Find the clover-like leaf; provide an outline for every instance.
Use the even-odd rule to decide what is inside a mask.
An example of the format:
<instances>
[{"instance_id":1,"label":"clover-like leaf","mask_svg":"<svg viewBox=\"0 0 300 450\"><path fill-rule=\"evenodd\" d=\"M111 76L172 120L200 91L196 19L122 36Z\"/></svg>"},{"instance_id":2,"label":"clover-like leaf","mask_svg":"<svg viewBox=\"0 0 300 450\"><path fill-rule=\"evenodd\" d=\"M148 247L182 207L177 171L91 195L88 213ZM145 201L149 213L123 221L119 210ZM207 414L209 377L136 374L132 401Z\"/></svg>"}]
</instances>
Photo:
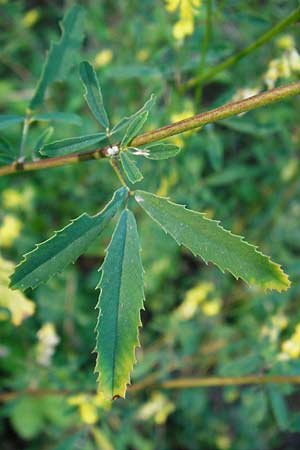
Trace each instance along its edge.
<instances>
[{"instance_id":1,"label":"clover-like leaf","mask_svg":"<svg viewBox=\"0 0 300 450\"><path fill-rule=\"evenodd\" d=\"M104 262L101 268L101 278L98 286L101 290L98 303L99 313L96 329L97 335L96 349L97 357L95 370L98 374L99 390L106 398L124 397L127 385L130 381L130 376L135 360L135 348L139 345L138 328L141 324L140 311L143 307L144 298L143 281L143 270L141 260L139 238L134 216L130 210L124 210L109 245Z\"/></svg>"},{"instance_id":2,"label":"clover-like leaf","mask_svg":"<svg viewBox=\"0 0 300 450\"><path fill-rule=\"evenodd\" d=\"M68 264L74 263L81 254L92 244L96 237L100 235L103 230L116 213L123 203L126 197L128 192L126 188L122 187L114 193L113 197L103 210L93 217L84 213L64 228L56 233L48 240L40 244L31 252L26 254L22 262L17 266L15 271L11 278L11 288L25 290L30 287L34 288L45 282L51 277L57 273L61 272Z\"/></svg>"},{"instance_id":3,"label":"clover-like leaf","mask_svg":"<svg viewBox=\"0 0 300 450\"><path fill-rule=\"evenodd\" d=\"M138 110L137 112L132 115L131 116L122 118L117 124L113 127L112 132L114 134L129 126L136 118L144 112L146 112L150 113L151 110L155 102L156 98L154 94L151 94L150 98L147 100L143 107Z\"/></svg>"},{"instance_id":4,"label":"clover-like leaf","mask_svg":"<svg viewBox=\"0 0 300 450\"><path fill-rule=\"evenodd\" d=\"M10 114L0 114L0 129L3 129L11 125L22 122L24 120L24 116L20 115Z\"/></svg>"},{"instance_id":5,"label":"clover-like leaf","mask_svg":"<svg viewBox=\"0 0 300 450\"><path fill-rule=\"evenodd\" d=\"M121 148L127 146L139 132L141 130L145 123L148 117L148 111L144 111L138 115L130 122L128 126L125 134L122 139L121 144Z\"/></svg>"},{"instance_id":6,"label":"clover-like leaf","mask_svg":"<svg viewBox=\"0 0 300 450\"><path fill-rule=\"evenodd\" d=\"M144 191L136 191L135 197L137 201L147 214L163 228L165 232L171 235L175 239L177 243L183 245L192 251L195 255L200 256L206 262L212 262L218 266L223 272L227 270L236 278L241 278L250 285L257 285L265 289L274 289L280 291L285 290L289 287L290 282L287 276L278 264L272 262L270 258L261 253L253 246L247 243L242 237L235 235L221 227L218 221L208 219L205 215L185 208L184 206L173 203L169 200Z\"/></svg>"},{"instance_id":7,"label":"clover-like leaf","mask_svg":"<svg viewBox=\"0 0 300 450\"><path fill-rule=\"evenodd\" d=\"M120 154L121 163L126 176L129 180L133 184L143 179L143 176L136 164L135 162L127 151L122 151Z\"/></svg>"}]
</instances>

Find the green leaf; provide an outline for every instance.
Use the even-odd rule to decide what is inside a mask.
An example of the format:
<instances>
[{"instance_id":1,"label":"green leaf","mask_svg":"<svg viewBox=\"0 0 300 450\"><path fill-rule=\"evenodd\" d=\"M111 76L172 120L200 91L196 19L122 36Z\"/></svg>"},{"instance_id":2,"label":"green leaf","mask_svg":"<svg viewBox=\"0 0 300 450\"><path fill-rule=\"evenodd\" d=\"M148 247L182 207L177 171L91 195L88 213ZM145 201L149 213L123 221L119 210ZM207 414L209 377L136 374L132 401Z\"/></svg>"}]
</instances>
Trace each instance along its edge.
<instances>
[{"instance_id":1,"label":"green leaf","mask_svg":"<svg viewBox=\"0 0 300 450\"><path fill-rule=\"evenodd\" d=\"M205 127L206 135L207 135L206 150L208 157L212 167L216 171L220 171L223 166L224 154L224 150L223 146L222 141L216 132L215 132L213 124L209 124Z\"/></svg>"},{"instance_id":2,"label":"green leaf","mask_svg":"<svg viewBox=\"0 0 300 450\"><path fill-rule=\"evenodd\" d=\"M112 132L114 134L125 128L141 114L146 111L146 112L150 113L151 110L156 100L156 98L153 93L151 96L140 110L139 110L131 116L122 118L120 122L113 127Z\"/></svg>"},{"instance_id":3,"label":"green leaf","mask_svg":"<svg viewBox=\"0 0 300 450\"><path fill-rule=\"evenodd\" d=\"M88 430L84 429L77 432L67 437L55 447L51 448L51 450L80 450L84 444L86 440L87 435L87 431Z\"/></svg>"},{"instance_id":4,"label":"green leaf","mask_svg":"<svg viewBox=\"0 0 300 450\"><path fill-rule=\"evenodd\" d=\"M84 213L64 228L56 233L48 240L36 246L34 250L26 254L22 262L17 266L15 271L11 278L11 282L10 287L14 289L18 288L25 291L28 287L34 288L45 282L54 275L62 271L69 263L74 263L77 259L100 234L114 216L123 203L126 197L128 192L126 188L122 187L114 193L113 197L103 210L93 217Z\"/></svg>"},{"instance_id":5,"label":"green leaf","mask_svg":"<svg viewBox=\"0 0 300 450\"><path fill-rule=\"evenodd\" d=\"M84 23L84 12L83 8L75 4L65 15L61 24L61 30L62 32L60 41L56 43L51 42L51 46L44 65L42 71L35 93L30 103L30 109L34 110L43 103L46 90L50 83L59 80L64 80L74 62L76 54L82 42L84 35L83 29Z\"/></svg>"},{"instance_id":6,"label":"green leaf","mask_svg":"<svg viewBox=\"0 0 300 450\"><path fill-rule=\"evenodd\" d=\"M289 414L285 400L283 394L278 390L278 386L274 385L268 385L267 388L269 396L270 404L275 418L278 426L280 430L288 430L289 426Z\"/></svg>"},{"instance_id":7,"label":"green leaf","mask_svg":"<svg viewBox=\"0 0 300 450\"><path fill-rule=\"evenodd\" d=\"M96 329L97 333L96 351L97 357L95 372L98 372L99 390L107 398L125 397L126 387L130 380L130 376L135 360L135 348L139 345L138 332L138 327L141 326L140 311L143 307L144 298L143 283L143 271L140 254L139 238L134 215L128 210L124 210L116 227L103 264L101 268L101 278L98 286L101 290L98 303L99 313Z\"/></svg>"},{"instance_id":8,"label":"green leaf","mask_svg":"<svg viewBox=\"0 0 300 450\"><path fill-rule=\"evenodd\" d=\"M0 136L0 165L7 164L8 164L16 160L17 158L16 152L13 149L7 140Z\"/></svg>"},{"instance_id":9,"label":"green leaf","mask_svg":"<svg viewBox=\"0 0 300 450\"><path fill-rule=\"evenodd\" d=\"M46 145L41 149L40 153L47 156L51 157L56 156L62 156L77 152L80 150L85 149L90 146L98 143L108 138L105 132L98 133L70 138L56 141Z\"/></svg>"},{"instance_id":10,"label":"green leaf","mask_svg":"<svg viewBox=\"0 0 300 450\"><path fill-rule=\"evenodd\" d=\"M266 256L261 253L253 246L244 241L242 237L235 235L221 227L218 221L211 220L205 217L205 215L185 208L184 206L173 203L166 199L144 191L136 191L135 198L140 205L154 221L155 221L180 244L191 250L195 255L200 256L206 262L212 262L218 266L223 272L227 270L236 278L241 278L250 285L256 284L265 289L285 290L289 287L290 283L288 278L279 265L274 263Z\"/></svg>"},{"instance_id":11,"label":"green leaf","mask_svg":"<svg viewBox=\"0 0 300 450\"><path fill-rule=\"evenodd\" d=\"M135 119L131 121L121 142L121 148L127 146L139 132L145 123L148 117L148 113L147 111L143 111L142 113L138 115Z\"/></svg>"},{"instance_id":12,"label":"green leaf","mask_svg":"<svg viewBox=\"0 0 300 450\"><path fill-rule=\"evenodd\" d=\"M79 67L80 76L85 88L85 92L84 96L87 103L91 111L96 119L105 129L109 129L110 125L108 117L106 111L104 107L103 98L101 89L96 73L92 65L86 61L82 61Z\"/></svg>"},{"instance_id":13,"label":"green leaf","mask_svg":"<svg viewBox=\"0 0 300 450\"><path fill-rule=\"evenodd\" d=\"M33 121L53 121L72 124L78 125L78 126L82 124L81 118L77 114L65 112L52 112L48 113L34 114L31 119Z\"/></svg>"},{"instance_id":14,"label":"green leaf","mask_svg":"<svg viewBox=\"0 0 300 450\"><path fill-rule=\"evenodd\" d=\"M136 164L134 160L131 157L126 151L122 151L120 154L121 161L123 169L126 175L130 182L134 184L135 183L142 180L143 176Z\"/></svg>"},{"instance_id":15,"label":"green leaf","mask_svg":"<svg viewBox=\"0 0 300 450\"><path fill-rule=\"evenodd\" d=\"M22 396L17 402L12 411L10 415L10 419L14 428L19 435L24 439L31 439L38 435L42 430L45 424L45 420L43 414L43 409L40 402L40 399L34 397L26 396Z\"/></svg>"},{"instance_id":16,"label":"green leaf","mask_svg":"<svg viewBox=\"0 0 300 450\"><path fill-rule=\"evenodd\" d=\"M149 159L154 160L159 160L168 159L174 157L179 154L180 150L180 149L177 145L169 143L157 143L159 144L154 144L146 146L145 150L142 150L142 155Z\"/></svg>"},{"instance_id":17,"label":"green leaf","mask_svg":"<svg viewBox=\"0 0 300 450\"><path fill-rule=\"evenodd\" d=\"M13 124L19 123L23 121L24 120L24 116L19 115L7 114L0 114L0 129L3 129Z\"/></svg>"},{"instance_id":18,"label":"green leaf","mask_svg":"<svg viewBox=\"0 0 300 450\"><path fill-rule=\"evenodd\" d=\"M48 127L42 132L35 143L33 152L35 156L37 156L39 152L43 147L48 140L49 140L53 133L54 129L53 127Z\"/></svg>"}]
</instances>

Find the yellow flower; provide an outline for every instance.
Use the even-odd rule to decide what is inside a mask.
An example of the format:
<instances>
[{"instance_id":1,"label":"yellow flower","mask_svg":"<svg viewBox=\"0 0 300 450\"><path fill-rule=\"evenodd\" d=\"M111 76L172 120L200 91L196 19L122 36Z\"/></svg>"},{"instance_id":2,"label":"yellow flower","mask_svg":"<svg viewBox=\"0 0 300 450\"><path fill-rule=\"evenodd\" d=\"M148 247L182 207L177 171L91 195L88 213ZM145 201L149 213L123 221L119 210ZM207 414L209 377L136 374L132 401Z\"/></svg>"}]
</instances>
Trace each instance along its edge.
<instances>
[{"instance_id":1,"label":"yellow flower","mask_svg":"<svg viewBox=\"0 0 300 450\"><path fill-rule=\"evenodd\" d=\"M284 35L280 37L279 37L276 42L278 48L280 48L286 50L290 50L294 48L295 48L295 42L294 38L290 35Z\"/></svg>"},{"instance_id":2,"label":"yellow flower","mask_svg":"<svg viewBox=\"0 0 300 450\"><path fill-rule=\"evenodd\" d=\"M283 342L281 347L283 354L292 359L297 359L300 355L300 323L296 325L295 331L291 337L290 339L286 340Z\"/></svg>"},{"instance_id":3,"label":"yellow flower","mask_svg":"<svg viewBox=\"0 0 300 450\"><path fill-rule=\"evenodd\" d=\"M102 394L96 394L95 396L83 394L79 394L75 396L69 397L68 402L71 405L78 406L81 419L84 423L91 425L96 423L99 418L98 409L96 408L101 407L107 410L111 406L111 402L105 399Z\"/></svg>"},{"instance_id":4,"label":"yellow flower","mask_svg":"<svg viewBox=\"0 0 300 450\"><path fill-rule=\"evenodd\" d=\"M161 424L165 423L168 417L175 409L175 404L169 400L167 396L159 392L154 392L151 396L150 400L141 407L138 413L138 418L145 421L152 417L157 424Z\"/></svg>"},{"instance_id":5,"label":"yellow flower","mask_svg":"<svg viewBox=\"0 0 300 450\"><path fill-rule=\"evenodd\" d=\"M18 191L14 189L10 188L4 190L2 194L2 198L3 206L6 208L16 208L22 205L23 201L23 197L21 193Z\"/></svg>"},{"instance_id":6,"label":"yellow flower","mask_svg":"<svg viewBox=\"0 0 300 450\"><path fill-rule=\"evenodd\" d=\"M201 6L201 0L166 0L166 7L167 11L171 12L175 12L179 7L179 20L174 24L173 29L173 34L176 40L183 40L187 35L191 35L194 30L194 22L195 8Z\"/></svg>"},{"instance_id":7,"label":"yellow flower","mask_svg":"<svg viewBox=\"0 0 300 450\"><path fill-rule=\"evenodd\" d=\"M217 448L221 450L226 450L230 448L231 444L231 440L229 436L224 434L217 437L216 442Z\"/></svg>"},{"instance_id":8,"label":"yellow flower","mask_svg":"<svg viewBox=\"0 0 300 450\"><path fill-rule=\"evenodd\" d=\"M33 314L35 310L35 304L24 296L24 294L19 291L9 289L9 276L13 271L14 265L10 262L0 258L0 306L9 310L11 315L11 321L15 326L19 326L25 319ZM5 320L9 317L3 314L2 319Z\"/></svg>"},{"instance_id":9,"label":"yellow flower","mask_svg":"<svg viewBox=\"0 0 300 450\"><path fill-rule=\"evenodd\" d=\"M214 299L206 301L202 304L202 309L203 313L207 316L213 316L219 314L222 306L222 302L220 298L214 298Z\"/></svg>"},{"instance_id":10,"label":"yellow flower","mask_svg":"<svg viewBox=\"0 0 300 450\"><path fill-rule=\"evenodd\" d=\"M4 218L1 226L0 227L0 247L10 247L18 236L19 236L22 226L22 224L20 220L15 216L10 214L7 214Z\"/></svg>"},{"instance_id":11,"label":"yellow flower","mask_svg":"<svg viewBox=\"0 0 300 450\"><path fill-rule=\"evenodd\" d=\"M149 50L145 48L140 50L139 50L137 54L137 59L142 62L146 61L149 57Z\"/></svg>"},{"instance_id":12,"label":"yellow flower","mask_svg":"<svg viewBox=\"0 0 300 450\"><path fill-rule=\"evenodd\" d=\"M113 54L112 50L108 49L103 49L95 56L94 61L94 65L97 69L97 67L102 67L110 63L113 58Z\"/></svg>"},{"instance_id":13,"label":"yellow flower","mask_svg":"<svg viewBox=\"0 0 300 450\"><path fill-rule=\"evenodd\" d=\"M194 316L198 308L199 304L203 302L207 297L210 292L214 290L214 285L209 282L202 282L187 291L184 299L180 306L176 309L175 314L182 320L188 320Z\"/></svg>"},{"instance_id":14,"label":"yellow flower","mask_svg":"<svg viewBox=\"0 0 300 450\"><path fill-rule=\"evenodd\" d=\"M40 15L38 10L36 9L31 9L26 13L22 19L22 23L24 26L29 28L35 24L38 20Z\"/></svg>"}]
</instances>

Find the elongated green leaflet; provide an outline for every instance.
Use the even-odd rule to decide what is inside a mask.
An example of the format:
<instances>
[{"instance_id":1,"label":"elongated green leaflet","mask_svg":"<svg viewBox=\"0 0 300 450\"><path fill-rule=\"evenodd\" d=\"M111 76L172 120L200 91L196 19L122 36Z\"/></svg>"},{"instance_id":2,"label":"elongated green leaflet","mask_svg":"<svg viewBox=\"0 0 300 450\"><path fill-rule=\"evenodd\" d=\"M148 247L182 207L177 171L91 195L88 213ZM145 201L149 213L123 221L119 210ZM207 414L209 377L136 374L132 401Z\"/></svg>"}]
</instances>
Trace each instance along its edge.
<instances>
[{"instance_id":1,"label":"elongated green leaflet","mask_svg":"<svg viewBox=\"0 0 300 450\"><path fill-rule=\"evenodd\" d=\"M34 147L33 153L36 157L40 151L48 141L51 137L53 133L54 129L53 127L49 127L45 129L38 138L34 146Z\"/></svg>"},{"instance_id":2,"label":"elongated green leaflet","mask_svg":"<svg viewBox=\"0 0 300 450\"><path fill-rule=\"evenodd\" d=\"M8 164L14 161L17 157L15 150L11 147L10 143L0 136L0 165L3 165Z\"/></svg>"},{"instance_id":3,"label":"elongated green leaflet","mask_svg":"<svg viewBox=\"0 0 300 450\"><path fill-rule=\"evenodd\" d=\"M141 115L144 112L148 112L149 114L155 102L156 98L152 93L150 97L145 103L142 108L132 115L131 116L122 118L119 123L118 123L113 127L112 132L114 134L127 127L135 120L137 116Z\"/></svg>"},{"instance_id":4,"label":"elongated green leaflet","mask_svg":"<svg viewBox=\"0 0 300 450\"><path fill-rule=\"evenodd\" d=\"M173 203L166 199L144 191L136 191L135 198L140 205L148 214L155 221L180 244L191 250L195 255L200 256L206 262L212 262L218 266L223 272L227 270L232 273L235 278L241 278L250 285L254 284L260 286L265 289L274 289L280 291L285 290L289 287L290 283L288 278L279 265L272 262L268 257L257 251L256 247L253 246L244 241L242 237L235 235L221 227L217 221L210 220L200 213L186 209L184 206Z\"/></svg>"},{"instance_id":5,"label":"elongated green leaflet","mask_svg":"<svg viewBox=\"0 0 300 450\"><path fill-rule=\"evenodd\" d=\"M11 125L22 122L24 120L24 116L19 115L7 114L1 114L0 117L0 129L3 129Z\"/></svg>"},{"instance_id":6,"label":"elongated green leaflet","mask_svg":"<svg viewBox=\"0 0 300 450\"><path fill-rule=\"evenodd\" d=\"M143 283L143 270L141 261L139 239L134 215L128 210L124 210L116 227L103 264L101 268L101 278L98 286L101 290L98 303L99 313L96 329L97 335L96 347L97 357L95 372L98 372L99 390L107 398L125 397L126 387L130 380L130 376L135 360L135 348L139 345L138 332L138 327L141 326L140 311L143 307L144 298Z\"/></svg>"},{"instance_id":7,"label":"elongated green leaflet","mask_svg":"<svg viewBox=\"0 0 300 450\"><path fill-rule=\"evenodd\" d=\"M42 121L44 122L49 121L53 121L72 124L77 125L81 125L82 123L81 118L77 114L66 112L51 112L49 113L45 113L35 114L35 115L31 117L31 121Z\"/></svg>"},{"instance_id":8,"label":"elongated green leaflet","mask_svg":"<svg viewBox=\"0 0 300 450\"><path fill-rule=\"evenodd\" d=\"M121 147L126 147L133 139L139 132L142 128L148 117L148 111L144 111L140 114L129 124L125 134L121 142Z\"/></svg>"},{"instance_id":9,"label":"elongated green leaflet","mask_svg":"<svg viewBox=\"0 0 300 450\"><path fill-rule=\"evenodd\" d=\"M122 205L128 193L127 189L122 187L114 193L114 196L104 209L96 215L91 217L85 213L73 221L63 229L57 232L48 240L40 244L31 252L26 254L22 262L17 266L15 271L11 278L11 288L24 290L30 287L34 288L45 282L51 277L57 273L62 271L67 265L74 262L100 234Z\"/></svg>"},{"instance_id":10,"label":"elongated green leaflet","mask_svg":"<svg viewBox=\"0 0 300 450\"><path fill-rule=\"evenodd\" d=\"M120 154L121 163L126 176L129 180L133 184L143 179L143 176L136 164L135 162L128 153L129 152L122 151Z\"/></svg>"},{"instance_id":11,"label":"elongated green leaflet","mask_svg":"<svg viewBox=\"0 0 300 450\"><path fill-rule=\"evenodd\" d=\"M61 28L62 32L60 41L56 43L51 42L51 45L34 95L30 103L30 109L34 110L43 103L46 90L49 84L57 80L63 80L66 76L74 63L76 55L84 36L83 30L84 28L84 9L77 5L74 5L66 14L61 24Z\"/></svg>"},{"instance_id":12,"label":"elongated green leaflet","mask_svg":"<svg viewBox=\"0 0 300 450\"><path fill-rule=\"evenodd\" d=\"M41 154L51 157L58 156L62 156L77 152L78 151L83 149L87 149L87 147L97 144L107 138L106 133L102 132L98 133L87 135L70 138L56 141L46 145L40 150Z\"/></svg>"},{"instance_id":13,"label":"elongated green leaflet","mask_svg":"<svg viewBox=\"0 0 300 450\"><path fill-rule=\"evenodd\" d=\"M159 144L154 144L147 146L146 147L146 152L144 156L149 159L154 160L159 160L168 159L176 156L180 152L180 148L176 145L169 143L157 143Z\"/></svg>"},{"instance_id":14,"label":"elongated green leaflet","mask_svg":"<svg viewBox=\"0 0 300 450\"><path fill-rule=\"evenodd\" d=\"M100 85L95 71L92 65L86 61L82 61L79 67L80 76L85 88L85 92L84 96L89 107L94 116L99 123L106 129L108 129L110 125L109 121L104 105L102 93Z\"/></svg>"}]
</instances>

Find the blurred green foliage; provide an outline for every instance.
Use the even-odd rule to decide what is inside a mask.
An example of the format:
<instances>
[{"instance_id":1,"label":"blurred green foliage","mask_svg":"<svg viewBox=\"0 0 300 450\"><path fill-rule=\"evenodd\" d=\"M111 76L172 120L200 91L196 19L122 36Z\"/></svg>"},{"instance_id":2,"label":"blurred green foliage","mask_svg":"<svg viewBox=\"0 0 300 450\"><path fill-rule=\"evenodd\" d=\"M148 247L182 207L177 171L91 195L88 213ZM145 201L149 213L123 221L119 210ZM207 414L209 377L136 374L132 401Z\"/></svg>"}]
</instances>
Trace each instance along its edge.
<instances>
[{"instance_id":1,"label":"blurred green foliage","mask_svg":"<svg viewBox=\"0 0 300 450\"><path fill-rule=\"evenodd\" d=\"M283 265L293 284L286 293L262 292L235 280L189 255L138 211L146 285L147 310L143 315L142 347L137 354L139 363L133 372L133 388L128 390L127 399L109 405L94 393L94 338L97 270L102 262L111 231L107 231L77 263L45 285L16 299L7 286L10 263L85 210L92 215L101 209L119 183L107 161L95 161L38 172L0 178L0 295L1 342L0 347L1 392L38 390L40 395L19 395L1 403L1 446L4 450L25 449L179 449L238 450L299 449L300 439L299 386L284 385L166 390L155 384L166 379L215 375L222 376L256 374L300 374L299 260L300 238L299 123L299 97L203 128L175 139L185 146L178 158L158 162L144 159L140 164L145 178L139 186L162 195L171 195L174 200L222 221L225 227L245 236ZM80 58L94 63L102 83L104 98L114 122L136 111L153 91L160 98L147 123L149 129L174 121L274 84L299 79L296 54L299 49L299 27L293 25L247 57L203 85L186 90L186 81L221 61L253 40L292 11L299 4L292 0L259 2L228 1L212 2L212 15L208 21L205 2L193 1L192 18L180 19L181 10L171 7L179 1L132 0L104 1L88 0L83 2L86 13L86 35ZM50 40L58 40L58 23L70 2L1 1L0 6L0 113L23 114L33 94ZM54 124L53 139L97 132L97 128L85 105L78 70L73 69L65 81L51 86L42 113L58 111L79 114L83 124ZM35 122L31 127L26 146L27 158L49 123ZM0 133L16 149L20 147L21 127L16 123ZM202 45L209 30L209 45ZM17 300L20 306L17 311L12 306Z\"/></svg>"}]
</instances>

